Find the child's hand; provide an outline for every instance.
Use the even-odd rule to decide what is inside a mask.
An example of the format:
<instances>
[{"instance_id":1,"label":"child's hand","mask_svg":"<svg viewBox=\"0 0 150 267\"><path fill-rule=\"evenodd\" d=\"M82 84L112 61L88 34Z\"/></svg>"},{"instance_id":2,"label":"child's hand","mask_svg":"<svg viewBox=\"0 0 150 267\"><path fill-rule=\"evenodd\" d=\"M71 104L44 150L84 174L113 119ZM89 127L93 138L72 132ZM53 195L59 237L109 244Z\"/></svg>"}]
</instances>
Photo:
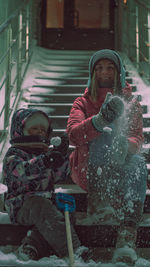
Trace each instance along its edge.
<instances>
[{"instance_id":1,"label":"child's hand","mask_svg":"<svg viewBox=\"0 0 150 267\"><path fill-rule=\"evenodd\" d=\"M56 169L62 166L64 162L64 158L62 154L63 153L61 153L57 151L48 151L44 156L44 163L47 169L48 168Z\"/></svg>"},{"instance_id":2,"label":"child's hand","mask_svg":"<svg viewBox=\"0 0 150 267\"><path fill-rule=\"evenodd\" d=\"M61 152L63 156L66 156L68 152L69 145L69 141L68 137L66 133L64 133L61 137L61 141L60 145L56 146L54 144L54 148L53 151L57 151Z\"/></svg>"}]
</instances>

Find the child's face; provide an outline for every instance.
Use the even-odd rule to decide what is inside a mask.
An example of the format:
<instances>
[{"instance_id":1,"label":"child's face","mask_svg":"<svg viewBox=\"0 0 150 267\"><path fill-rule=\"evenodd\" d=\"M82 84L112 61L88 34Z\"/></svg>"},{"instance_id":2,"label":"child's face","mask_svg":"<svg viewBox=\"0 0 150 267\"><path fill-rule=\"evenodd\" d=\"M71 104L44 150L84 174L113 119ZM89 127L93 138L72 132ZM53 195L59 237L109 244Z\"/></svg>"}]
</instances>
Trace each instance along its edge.
<instances>
[{"instance_id":1,"label":"child's face","mask_svg":"<svg viewBox=\"0 0 150 267\"><path fill-rule=\"evenodd\" d=\"M116 69L115 66L112 61L111 61L107 59L103 59L99 61L95 67L96 78L100 87L103 88L101 87L105 88L108 87L112 87L114 82L115 72Z\"/></svg>"},{"instance_id":2,"label":"child's face","mask_svg":"<svg viewBox=\"0 0 150 267\"><path fill-rule=\"evenodd\" d=\"M36 113L34 114L28 119L27 120L24 127L24 135L27 136L32 135L36 135L44 137L48 137L47 136L49 125L49 123L47 119L43 114Z\"/></svg>"},{"instance_id":3,"label":"child's face","mask_svg":"<svg viewBox=\"0 0 150 267\"><path fill-rule=\"evenodd\" d=\"M37 123L37 124L34 125L28 128L27 131L28 135L38 135L44 137L48 136L47 135L48 127L46 127L43 125Z\"/></svg>"}]
</instances>

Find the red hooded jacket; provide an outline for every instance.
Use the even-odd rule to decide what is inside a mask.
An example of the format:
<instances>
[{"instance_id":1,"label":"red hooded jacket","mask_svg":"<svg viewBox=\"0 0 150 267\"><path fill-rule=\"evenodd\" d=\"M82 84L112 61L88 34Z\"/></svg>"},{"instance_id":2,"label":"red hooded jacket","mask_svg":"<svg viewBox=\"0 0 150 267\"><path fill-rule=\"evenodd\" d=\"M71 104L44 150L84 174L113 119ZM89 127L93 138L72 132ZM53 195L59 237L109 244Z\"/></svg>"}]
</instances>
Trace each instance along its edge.
<instances>
[{"instance_id":1,"label":"red hooded jacket","mask_svg":"<svg viewBox=\"0 0 150 267\"><path fill-rule=\"evenodd\" d=\"M93 102L88 92L88 88L86 88L84 95L76 99L73 104L68 121L67 127L67 131L71 145L75 146L74 150L70 156L70 161L72 174L71 175L73 181L86 191L87 191L87 180L86 175L88 164L88 156L89 148L88 143L96 137L102 133L98 131L94 128L92 122L92 117L98 113L102 104L103 104L107 92L111 92L111 89L103 88L103 95L101 94L97 102ZM129 153L137 153L140 149L143 142L143 129L142 110L141 106L137 100L132 95L132 89L130 85L126 82L126 88L122 89L123 96L125 101L130 104L130 109L128 113L129 122L128 127L128 135L129 149Z\"/></svg>"}]
</instances>

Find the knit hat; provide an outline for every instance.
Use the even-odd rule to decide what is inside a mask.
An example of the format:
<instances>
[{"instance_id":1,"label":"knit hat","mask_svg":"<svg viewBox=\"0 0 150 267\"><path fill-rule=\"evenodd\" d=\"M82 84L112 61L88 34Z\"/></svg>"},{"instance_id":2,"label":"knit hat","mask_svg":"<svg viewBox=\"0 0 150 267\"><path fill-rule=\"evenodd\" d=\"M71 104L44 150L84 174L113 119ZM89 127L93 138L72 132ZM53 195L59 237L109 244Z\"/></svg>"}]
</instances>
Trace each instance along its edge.
<instances>
[{"instance_id":1,"label":"knit hat","mask_svg":"<svg viewBox=\"0 0 150 267\"><path fill-rule=\"evenodd\" d=\"M98 61L100 61L102 59L108 59L112 61L115 65L117 70L120 75L120 77L121 87L124 88L125 86L125 69L124 69L122 61L118 53L113 50L108 49L104 49L96 52L91 58L89 64L89 71L88 88L89 88L91 84L91 81L94 69Z\"/></svg>"}]
</instances>

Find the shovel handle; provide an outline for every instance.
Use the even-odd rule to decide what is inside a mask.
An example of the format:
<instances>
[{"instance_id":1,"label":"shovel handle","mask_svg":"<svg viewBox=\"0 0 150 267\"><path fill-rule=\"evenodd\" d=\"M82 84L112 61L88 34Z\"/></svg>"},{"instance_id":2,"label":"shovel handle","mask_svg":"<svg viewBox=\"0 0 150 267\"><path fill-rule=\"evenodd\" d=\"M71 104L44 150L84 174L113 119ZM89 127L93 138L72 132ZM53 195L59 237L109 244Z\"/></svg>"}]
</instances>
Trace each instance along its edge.
<instances>
[{"instance_id":1,"label":"shovel handle","mask_svg":"<svg viewBox=\"0 0 150 267\"><path fill-rule=\"evenodd\" d=\"M70 222L69 215L68 211L65 211L64 214L65 214L66 230L67 240L68 250L70 263L70 267L74 267L74 256L73 249L72 240L71 231Z\"/></svg>"}]
</instances>

